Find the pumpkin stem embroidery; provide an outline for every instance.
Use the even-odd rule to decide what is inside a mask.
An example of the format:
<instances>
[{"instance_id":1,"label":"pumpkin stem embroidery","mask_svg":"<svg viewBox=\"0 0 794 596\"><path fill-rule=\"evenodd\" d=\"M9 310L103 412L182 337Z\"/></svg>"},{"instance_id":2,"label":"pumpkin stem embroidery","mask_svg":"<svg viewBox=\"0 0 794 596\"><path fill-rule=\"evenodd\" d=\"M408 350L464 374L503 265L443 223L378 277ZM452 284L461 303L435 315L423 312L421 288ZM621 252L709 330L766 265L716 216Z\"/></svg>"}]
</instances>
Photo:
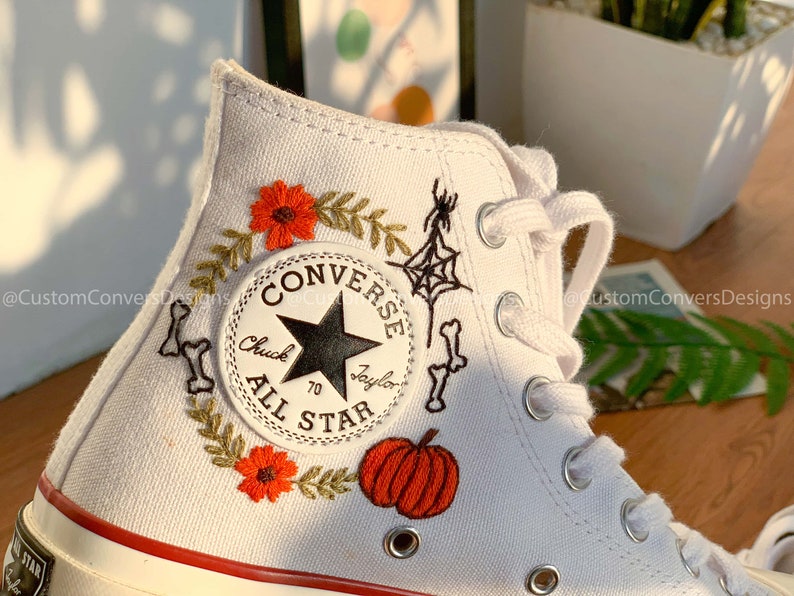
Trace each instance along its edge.
<instances>
[{"instance_id":1,"label":"pumpkin stem embroidery","mask_svg":"<svg viewBox=\"0 0 794 596\"><path fill-rule=\"evenodd\" d=\"M430 428L425 434L420 441L417 446L419 449L423 448L429 444L437 435L440 431L438 429L434 429Z\"/></svg>"}]
</instances>

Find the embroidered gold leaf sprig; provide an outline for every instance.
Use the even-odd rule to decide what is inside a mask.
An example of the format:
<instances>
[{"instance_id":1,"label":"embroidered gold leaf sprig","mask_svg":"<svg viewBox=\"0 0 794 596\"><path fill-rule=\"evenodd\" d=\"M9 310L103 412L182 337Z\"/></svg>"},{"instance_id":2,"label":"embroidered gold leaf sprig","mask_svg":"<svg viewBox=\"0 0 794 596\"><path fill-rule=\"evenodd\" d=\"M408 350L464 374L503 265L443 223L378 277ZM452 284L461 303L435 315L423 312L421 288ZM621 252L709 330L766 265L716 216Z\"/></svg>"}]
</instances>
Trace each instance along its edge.
<instances>
[{"instance_id":1,"label":"embroidered gold leaf sprig","mask_svg":"<svg viewBox=\"0 0 794 596\"><path fill-rule=\"evenodd\" d=\"M388 210L382 208L374 209L367 214L362 213L370 204L370 198L361 198L351 206L349 204L355 196L354 192L341 193L334 191L328 191L316 201L313 208L317 214L320 223L330 228L352 233L357 239L364 239L365 235L364 223L369 227L369 236L370 244L373 249L377 248L383 239L388 256L398 249L406 256L410 256L412 252L409 246L397 236L398 232L406 231L407 226L403 224L385 224L380 221Z\"/></svg>"},{"instance_id":2,"label":"embroidered gold leaf sprig","mask_svg":"<svg viewBox=\"0 0 794 596\"><path fill-rule=\"evenodd\" d=\"M344 467L337 470L327 470L320 475L322 471L322 466L313 466L297 480L292 481L299 489L304 496L310 499L315 499L319 496L329 500L334 500L337 494L342 494L350 491L352 489L346 484L358 482L358 473L348 473L348 468Z\"/></svg>"},{"instance_id":3,"label":"embroidered gold leaf sprig","mask_svg":"<svg viewBox=\"0 0 794 596\"><path fill-rule=\"evenodd\" d=\"M213 456L212 463L218 467L231 468L241 459L246 446L245 441L241 434L234 436L234 427L233 423L227 423L221 432L223 420L221 414L215 412L216 400L211 397L203 407L198 402L197 397L191 396L191 403L193 408L188 411L190 417L205 425L197 431L203 437L216 444L208 444L204 446L205 451Z\"/></svg>"},{"instance_id":4,"label":"embroidered gold leaf sprig","mask_svg":"<svg viewBox=\"0 0 794 596\"><path fill-rule=\"evenodd\" d=\"M234 425L230 422L223 426L223 415L215 411L216 405L216 398L211 398L202 406L194 395L190 399L192 407L188 411L189 416L203 425L198 431L199 435L212 442L204 446L205 451L211 455L213 465L223 468L234 468L242 459L247 444L241 434L235 435ZM315 500L319 497L333 501L337 495L352 491L349 485L358 482L358 473L350 473L347 467L325 470L320 466L312 466L296 480L288 480L296 486L304 497Z\"/></svg>"},{"instance_id":5,"label":"embroidered gold leaf sprig","mask_svg":"<svg viewBox=\"0 0 794 596\"><path fill-rule=\"evenodd\" d=\"M236 272L240 264L241 259L247 262L251 261L254 232L241 232L231 229L227 229L222 233L225 237L233 240L231 245L216 244L210 248L210 252L218 258L202 261L195 266L198 271L206 271L206 273L195 277L190 280L189 285L196 290L191 306L195 306L204 294L214 295L217 290L217 280L225 281L227 277L226 267Z\"/></svg>"}]
</instances>

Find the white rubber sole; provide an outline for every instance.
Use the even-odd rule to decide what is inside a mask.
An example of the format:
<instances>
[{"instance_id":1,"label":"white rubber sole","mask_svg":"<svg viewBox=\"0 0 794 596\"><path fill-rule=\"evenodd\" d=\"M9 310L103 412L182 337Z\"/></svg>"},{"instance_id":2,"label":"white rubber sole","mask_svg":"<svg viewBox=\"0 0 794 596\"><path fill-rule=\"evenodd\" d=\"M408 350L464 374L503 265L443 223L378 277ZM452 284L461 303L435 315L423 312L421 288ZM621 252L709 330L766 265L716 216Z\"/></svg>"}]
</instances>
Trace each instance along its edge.
<instances>
[{"instance_id":1,"label":"white rubber sole","mask_svg":"<svg viewBox=\"0 0 794 596\"><path fill-rule=\"evenodd\" d=\"M21 510L16 534L6 554L6 562L14 578L30 583L33 579L30 572L39 577L49 576L48 596L123 596L141 594L173 596L215 596L219 594L233 594L237 596L330 596L334 594L349 594L361 596L427 596L419 593L376 584L300 571L284 570L238 562L160 542L117 527L85 511L61 493L42 474L33 501ZM41 594L28 585L24 594ZM41 565L52 572L39 573Z\"/></svg>"},{"instance_id":2,"label":"white rubber sole","mask_svg":"<svg viewBox=\"0 0 794 596\"><path fill-rule=\"evenodd\" d=\"M22 516L31 533L55 558L50 584L49 596L82 596L93 595L122 596L143 594L213 596L220 594L233 594L241 596L323 596L343 593L297 586L265 583L219 573L153 556L119 544L89 531L72 521L46 500L38 489L34 501L23 509Z\"/></svg>"}]
</instances>

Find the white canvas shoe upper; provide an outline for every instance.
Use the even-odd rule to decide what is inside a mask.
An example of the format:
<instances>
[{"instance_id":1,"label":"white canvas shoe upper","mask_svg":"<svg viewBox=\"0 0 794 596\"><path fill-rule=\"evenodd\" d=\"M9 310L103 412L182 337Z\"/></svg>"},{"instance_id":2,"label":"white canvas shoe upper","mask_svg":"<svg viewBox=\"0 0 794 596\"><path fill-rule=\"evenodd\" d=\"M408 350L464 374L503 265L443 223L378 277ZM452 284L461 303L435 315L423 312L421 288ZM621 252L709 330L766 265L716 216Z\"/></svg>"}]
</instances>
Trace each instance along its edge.
<instances>
[{"instance_id":1,"label":"white canvas shoe upper","mask_svg":"<svg viewBox=\"0 0 794 596\"><path fill-rule=\"evenodd\" d=\"M594 438L587 422L593 413L584 388L571 382L581 363L581 350L570 335L612 247L612 221L595 196L585 192L558 192L554 161L545 150L507 147L494 131L476 124L443 124L417 129L382 123L330 109L270 87L228 62L213 65L213 102L205 139L204 175L178 242L141 313L110 354L62 431L45 471L50 492L144 544L168 544L221 571L266 568L273 582L301 584L305 577L331 578L325 589L340 591L346 580L352 592L498 596L534 593L574 594L766 594L772 591L750 579L735 558L673 520L661 497L644 494L620 466L624 454L608 437ZM563 289L561 251L570 228L590 224L590 232L569 286Z\"/></svg>"}]
</instances>

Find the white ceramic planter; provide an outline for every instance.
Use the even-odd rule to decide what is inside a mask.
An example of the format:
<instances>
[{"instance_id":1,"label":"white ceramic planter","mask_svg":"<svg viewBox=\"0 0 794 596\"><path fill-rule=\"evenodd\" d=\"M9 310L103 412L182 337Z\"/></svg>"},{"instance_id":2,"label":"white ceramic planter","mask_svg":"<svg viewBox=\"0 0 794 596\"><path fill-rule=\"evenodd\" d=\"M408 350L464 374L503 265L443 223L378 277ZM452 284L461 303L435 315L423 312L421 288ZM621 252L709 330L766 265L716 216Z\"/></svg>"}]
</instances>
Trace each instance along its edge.
<instances>
[{"instance_id":1,"label":"white ceramic planter","mask_svg":"<svg viewBox=\"0 0 794 596\"><path fill-rule=\"evenodd\" d=\"M559 161L561 186L583 188L598 192L617 217L620 233L670 250L687 244L734 203L790 83L794 53L794 27L786 26L738 57L713 56L697 49L571 12L528 4L524 61L524 114L525 142L547 147Z\"/></svg>"}]
</instances>

